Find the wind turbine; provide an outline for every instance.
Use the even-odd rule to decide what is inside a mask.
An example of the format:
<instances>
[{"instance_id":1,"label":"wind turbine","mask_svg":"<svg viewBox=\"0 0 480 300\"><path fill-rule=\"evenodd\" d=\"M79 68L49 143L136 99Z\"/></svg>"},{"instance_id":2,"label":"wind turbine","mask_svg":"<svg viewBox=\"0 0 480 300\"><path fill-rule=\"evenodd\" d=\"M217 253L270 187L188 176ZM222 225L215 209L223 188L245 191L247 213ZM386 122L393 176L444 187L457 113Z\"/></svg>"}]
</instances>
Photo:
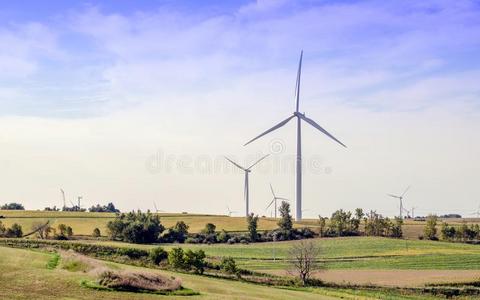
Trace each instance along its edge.
<instances>
[{"instance_id":1,"label":"wind turbine","mask_svg":"<svg viewBox=\"0 0 480 300\"><path fill-rule=\"evenodd\" d=\"M478 219L479 217L480 219L480 204L479 207L478 207L476 212L469 214L472 215L476 215Z\"/></svg>"},{"instance_id":2,"label":"wind turbine","mask_svg":"<svg viewBox=\"0 0 480 300\"><path fill-rule=\"evenodd\" d=\"M410 188L410 186L408 186L401 196L396 195L392 194L386 194L389 196L394 198L399 199L400 203L400 206L399 217L402 218L402 212L405 210L403 206L403 199L405 195Z\"/></svg>"},{"instance_id":3,"label":"wind turbine","mask_svg":"<svg viewBox=\"0 0 480 300\"><path fill-rule=\"evenodd\" d=\"M227 206L227 210L229 218L232 214L233 213L237 213L237 211L231 211L229 207L230 206Z\"/></svg>"},{"instance_id":4,"label":"wind turbine","mask_svg":"<svg viewBox=\"0 0 480 300\"><path fill-rule=\"evenodd\" d=\"M413 207L411 209L411 213L412 215L411 216L413 220L415 218L414 214L414 210L419 207Z\"/></svg>"},{"instance_id":5,"label":"wind turbine","mask_svg":"<svg viewBox=\"0 0 480 300\"><path fill-rule=\"evenodd\" d=\"M62 193L63 203L63 208L67 207L66 206L66 204L65 193L63 189L60 189L61 193Z\"/></svg>"},{"instance_id":6,"label":"wind turbine","mask_svg":"<svg viewBox=\"0 0 480 300\"><path fill-rule=\"evenodd\" d=\"M244 192L244 196L246 204L246 215L248 218L249 212L249 173L251 172L251 168L270 155L268 154L258 160L253 164L247 168L245 168L241 166L232 160L225 156L225 160L226 159L234 165L245 172L245 179Z\"/></svg>"},{"instance_id":7,"label":"wind turbine","mask_svg":"<svg viewBox=\"0 0 480 300\"><path fill-rule=\"evenodd\" d=\"M296 220L299 221L302 219L302 167L301 134L301 121L304 121L329 137L341 145L347 147L313 120L305 116L305 113L301 113L299 110L300 86L301 78L301 71L303 55L303 49L301 52L297 74L295 91L296 105L293 115L282 121L273 127L260 134L260 135L247 142L244 146L245 146L265 135L283 126L287 123L294 118L297 118L297 144L296 167Z\"/></svg>"},{"instance_id":8,"label":"wind turbine","mask_svg":"<svg viewBox=\"0 0 480 300\"><path fill-rule=\"evenodd\" d=\"M165 212L163 210L159 210L156 205L155 201L154 200L153 203L155 210L156 213L163 212Z\"/></svg>"},{"instance_id":9,"label":"wind turbine","mask_svg":"<svg viewBox=\"0 0 480 300\"><path fill-rule=\"evenodd\" d=\"M277 200L289 201L288 199L280 197L277 197L274 192L272 185L270 184L271 191L273 196L273 199L270 203L266 208L266 211L273 203L274 205L274 217L276 220L277 216Z\"/></svg>"}]
</instances>

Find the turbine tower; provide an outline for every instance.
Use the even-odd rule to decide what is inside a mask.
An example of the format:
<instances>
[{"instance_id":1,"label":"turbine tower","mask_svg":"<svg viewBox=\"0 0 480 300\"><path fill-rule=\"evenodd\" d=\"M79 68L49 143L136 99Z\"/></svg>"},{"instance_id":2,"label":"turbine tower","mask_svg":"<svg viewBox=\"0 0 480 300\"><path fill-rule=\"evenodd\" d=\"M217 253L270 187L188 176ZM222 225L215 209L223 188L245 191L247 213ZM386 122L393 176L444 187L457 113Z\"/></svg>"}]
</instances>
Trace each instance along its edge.
<instances>
[{"instance_id":1,"label":"turbine tower","mask_svg":"<svg viewBox=\"0 0 480 300\"><path fill-rule=\"evenodd\" d=\"M289 201L288 199L280 197L277 197L274 192L272 185L270 184L271 191L273 196L273 199L270 203L266 208L266 211L273 203L274 205L274 217L276 220L277 216L277 200Z\"/></svg>"},{"instance_id":2,"label":"turbine tower","mask_svg":"<svg viewBox=\"0 0 480 300\"><path fill-rule=\"evenodd\" d=\"M301 221L302 217L302 166L301 133L301 122L302 120L320 131L344 147L347 147L313 120L305 116L305 113L301 113L299 110L300 88L301 76L301 71L303 55L303 49L301 52L296 81L295 94L296 106L292 116L289 117L246 143L245 146L265 135L285 125L294 118L297 118L297 139L296 170L296 221Z\"/></svg>"},{"instance_id":3,"label":"turbine tower","mask_svg":"<svg viewBox=\"0 0 480 300\"><path fill-rule=\"evenodd\" d=\"M225 160L226 159L234 165L245 172L245 173L244 196L246 205L246 215L248 218L249 212L249 173L251 172L251 168L270 155L268 154L258 160L253 164L247 168L245 168L241 166L232 160L225 156Z\"/></svg>"},{"instance_id":4,"label":"turbine tower","mask_svg":"<svg viewBox=\"0 0 480 300\"><path fill-rule=\"evenodd\" d=\"M403 199L405 195L410 188L410 186L408 186L401 196L396 195L392 194L386 194L389 196L394 198L399 199L400 205L399 213L399 217L402 218L402 212L405 210L403 206Z\"/></svg>"},{"instance_id":5,"label":"turbine tower","mask_svg":"<svg viewBox=\"0 0 480 300\"><path fill-rule=\"evenodd\" d=\"M63 203L63 208L67 207L66 206L66 204L65 193L63 189L60 189L61 193L62 193Z\"/></svg>"}]
</instances>

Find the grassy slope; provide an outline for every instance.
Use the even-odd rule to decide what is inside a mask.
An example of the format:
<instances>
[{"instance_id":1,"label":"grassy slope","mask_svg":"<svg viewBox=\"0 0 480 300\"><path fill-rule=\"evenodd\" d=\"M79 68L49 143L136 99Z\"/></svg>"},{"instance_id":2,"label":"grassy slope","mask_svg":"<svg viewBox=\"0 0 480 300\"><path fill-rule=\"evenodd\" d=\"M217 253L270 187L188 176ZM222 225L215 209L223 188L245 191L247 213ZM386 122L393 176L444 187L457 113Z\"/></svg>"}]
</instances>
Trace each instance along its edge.
<instances>
[{"instance_id":1,"label":"grassy slope","mask_svg":"<svg viewBox=\"0 0 480 300\"><path fill-rule=\"evenodd\" d=\"M158 295L110 292L102 292L80 287L79 282L83 279L89 279L88 275L76 272L71 272L57 268L50 270L45 267L53 255L48 253L0 247L0 299L53 299L64 298L87 299L157 299L163 297ZM193 298L212 299L257 299L330 299L329 297L316 295L310 292L294 291L288 291L276 288L255 285L232 281L222 280L183 274L171 274L182 279L183 285L202 294ZM118 265L122 268L135 268L130 266ZM168 296L169 299L177 297Z\"/></svg>"},{"instance_id":2,"label":"grassy slope","mask_svg":"<svg viewBox=\"0 0 480 300\"><path fill-rule=\"evenodd\" d=\"M410 241L393 239L369 237L354 237L352 238L333 238L315 239L322 249L322 257L326 262L326 267L332 269L480 269L480 245L426 241ZM220 257L229 256L234 257L239 265L258 270L286 268L285 260L288 255L288 250L295 241L288 242L260 243L246 245L240 244L231 245L223 244L210 245L174 244L161 244L165 248L179 247L197 249L201 248L210 256ZM151 245L138 245L115 242L104 242L94 241L96 243L144 248L155 247ZM275 256L276 261L272 260Z\"/></svg>"}]
</instances>

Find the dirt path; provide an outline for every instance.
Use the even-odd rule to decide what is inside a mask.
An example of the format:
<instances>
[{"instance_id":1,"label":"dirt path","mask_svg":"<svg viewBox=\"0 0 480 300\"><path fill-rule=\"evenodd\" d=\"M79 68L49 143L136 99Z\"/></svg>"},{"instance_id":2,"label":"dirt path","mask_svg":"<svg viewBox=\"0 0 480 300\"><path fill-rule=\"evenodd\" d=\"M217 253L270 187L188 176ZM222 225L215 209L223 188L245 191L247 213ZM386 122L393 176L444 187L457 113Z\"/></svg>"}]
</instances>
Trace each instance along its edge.
<instances>
[{"instance_id":1,"label":"dirt path","mask_svg":"<svg viewBox=\"0 0 480 300\"><path fill-rule=\"evenodd\" d=\"M327 282L359 284L363 285L370 284L379 286L400 287L416 287L431 283L462 282L476 280L480 280L480 270L328 270L315 274L315 277ZM273 273L285 275L284 272L273 271Z\"/></svg>"}]
</instances>

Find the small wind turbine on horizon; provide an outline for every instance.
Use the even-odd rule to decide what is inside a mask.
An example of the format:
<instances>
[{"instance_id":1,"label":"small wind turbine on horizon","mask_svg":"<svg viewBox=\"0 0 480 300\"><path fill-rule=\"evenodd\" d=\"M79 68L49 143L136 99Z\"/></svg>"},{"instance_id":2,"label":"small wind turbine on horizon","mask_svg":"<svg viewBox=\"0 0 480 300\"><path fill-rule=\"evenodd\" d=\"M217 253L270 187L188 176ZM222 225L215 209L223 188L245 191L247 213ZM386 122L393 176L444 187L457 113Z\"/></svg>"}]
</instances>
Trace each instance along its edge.
<instances>
[{"instance_id":1,"label":"small wind turbine on horizon","mask_svg":"<svg viewBox=\"0 0 480 300\"><path fill-rule=\"evenodd\" d=\"M479 217L480 219L480 205L479 205L476 211L476 212L468 214L471 215L476 215L478 219Z\"/></svg>"},{"instance_id":2,"label":"small wind turbine on horizon","mask_svg":"<svg viewBox=\"0 0 480 300\"><path fill-rule=\"evenodd\" d=\"M303 55L303 49L301 52L297 74L295 91L296 105L293 115L282 121L273 127L260 134L260 135L247 142L244 146L249 144L263 136L285 125L294 118L297 118L297 144L296 167L296 220L299 221L302 219L302 167L301 134L301 121L304 121L329 137L344 147L347 147L313 120L305 116L305 113L301 113L299 110L300 88L301 76L301 71Z\"/></svg>"},{"instance_id":3,"label":"small wind turbine on horizon","mask_svg":"<svg viewBox=\"0 0 480 300\"><path fill-rule=\"evenodd\" d=\"M402 218L403 212L403 211L407 210L403 207L403 199L405 195L410 188L410 186L408 186L402 194L401 196L396 195L392 194L386 194L389 196L394 198L399 199L400 204L399 217Z\"/></svg>"},{"instance_id":4,"label":"small wind turbine on horizon","mask_svg":"<svg viewBox=\"0 0 480 300\"><path fill-rule=\"evenodd\" d=\"M153 203L155 210L156 213L163 212L165 211L161 210L158 209L156 204L154 200Z\"/></svg>"},{"instance_id":5,"label":"small wind turbine on horizon","mask_svg":"<svg viewBox=\"0 0 480 300\"><path fill-rule=\"evenodd\" d=\"M289 201L288 199L280 197L277 197L274 192L272 185L270 183L270 187L273 197L273 199L270 203L266 208L265 210L267 210L273 203L274 205L274 217L276 220L277 216L277 200Z\"/></svg>"},{"instance_id":6,"label":"small wind turbine on horizon","mask_svg":"<svg viewBox=\"0 0 480 300\"><path fill-rule=\"evenodd\" d=\"M233 213L237 213L237 211L234 211L230 210L229 206L227 204L227 209L228 215L230 218Z\"/></svg>"},{"instance_id":7,"label":"small wind turbine on horizon","mask_svg":"<svg viewBox=\"0 0 480 300\"><path fill-rule=\"evenodd\" d=\"M253 164L247 168L245 168L241 166L232 160L225 156L225 160L226 159L231 163L237 167L245 172L244 195L246 206L246 215L248 218L249 212L249 173L251 172L251 168L258 164L261 161L270 155L268 154L258 160Z\"/></svg>"},{"instance_id":8,"label":"small wind turbine on horizon","mask_svg":"<svg viewBox=\"0 0 480 300\"><path fill-rule=\"evenodd\" d=\"M61 188L60 190L62 194L63 204L63 208L67 207L66 206L66 202L65 193L63 189Z\"/></svg>"}]
</instances>

